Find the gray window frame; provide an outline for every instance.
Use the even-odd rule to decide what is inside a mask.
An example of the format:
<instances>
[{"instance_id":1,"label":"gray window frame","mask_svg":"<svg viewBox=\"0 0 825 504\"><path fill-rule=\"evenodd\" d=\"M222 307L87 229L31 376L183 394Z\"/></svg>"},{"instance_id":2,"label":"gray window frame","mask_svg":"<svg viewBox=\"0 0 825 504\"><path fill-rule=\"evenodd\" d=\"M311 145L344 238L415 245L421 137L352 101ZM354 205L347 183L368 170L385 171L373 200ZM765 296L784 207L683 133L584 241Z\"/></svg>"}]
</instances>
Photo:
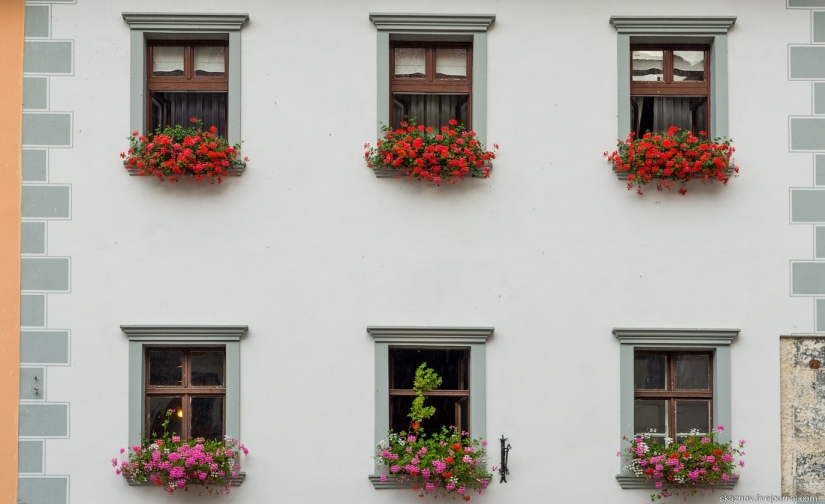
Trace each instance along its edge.
<instances>
[{"instance_id":1,"label":"gray window frame","mask_svg":"<svg viewBox=\"0 0 825 504\"><path fill-rule=\"evenodd\" d=\"M146 128L146 40L171 34L182 40L196 39L205 36L228 36L228 49L229 65L228 88L227 138L230 145L241 144L241 28L249 19L249 14L177 13L145 13L125 12L121 14L131 30L130 43L130 131L144 132Z\"/></svg>"},{"instance_id":2,"label":"gray window frame","mask_svg":"<svg viewBox=\"0 0 825 504\"><path fill-rule=\"evenodd\" d=\"M481 142L486 145L487 122L487 34L489 27L495 20L495 14L412 14L390 13L370 13L369 18L377 28L377 134L381 137L381 126L389 124L390 110L390 78L389 73L390 41L436 41L473 42L472 126Z\"/></svg>"},{"instance_id":3,"label":"gray window frame","mask_svg":"<svg viewBox=\"0 0 825 504\"><path fill-rule=\"evenodd\" d=\"M470 385L470 410L469 431L473 438L486 438L486 342L494 331L494 327L417 327L369 326L366 331L374 338L375 346L375 428L373 449L386 438L389 430L389 348L403 346L414 348L468 348L470 353L469 381ZM368 477L376 489L406 488L410 486L391 480L380 482L381 475L386 473L384 468L376 461L373 473Z\"/></svg>"},{"instance_id":4,"label":"gray window frame","mask_svg":"<svg viewBox=\"0 0 825 504\"><path fill-rule=\"evenodd\" d=\"M662 328L614 328L612 332L620 344L620 437L634 438L634 358L636 350L697 351L713 351L713 413L712 426L725 425L725 430L718 435L717 439L722 442L730 441L732 428L731 415L731 361L730 345L741 329L684 329ZM654 488L654 483L638 478L624 470L624 462L620 460L620 473L615 476L623 489ZM732 480L727 483L716 486L725 489L733 488L737 480ZM619 450L623 452L628 442L622 439Z\"/></svg>"},{"instance_id":5,"label":"gray window frame","mask_svg":"<svg viewBox=\"0 0 825 504\"><path fill-rule=\"evenodd\" d=\"M630 129L631 120L630 89L631 63L630 44L705 44L710 46L710 132L713 137L729 137L728 88L728 46L727 33L736 20L736 16L611 16L610 22L617 31L618 125L618 139L625 139ZM626 178L627 173L621 173L622 178Z\"/></svg>"}]
</instances>

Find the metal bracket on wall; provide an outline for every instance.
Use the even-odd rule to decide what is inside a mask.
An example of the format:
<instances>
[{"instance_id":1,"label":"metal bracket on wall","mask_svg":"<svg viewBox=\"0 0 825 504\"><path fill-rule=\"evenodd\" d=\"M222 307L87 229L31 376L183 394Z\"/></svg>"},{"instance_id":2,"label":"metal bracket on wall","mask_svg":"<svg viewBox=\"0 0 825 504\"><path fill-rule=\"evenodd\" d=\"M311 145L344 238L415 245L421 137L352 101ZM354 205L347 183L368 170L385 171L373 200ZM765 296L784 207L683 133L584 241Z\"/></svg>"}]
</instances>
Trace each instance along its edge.
<instances>
[{"instance_id":1,"label":"metal bracket on wall","mask_svg":"<svg viewBox=\"0 0 825 504\"><path fill-rule=\"evenodd\" d=\"M511 445L506 443L507 439L502 435L500 440L501 446L501 462L499 470L499 475L501 476L500 483L507 483L506 476L509 475L509 470L507 465L509 452L511 448Z\"/></svg>"}]
</instances>

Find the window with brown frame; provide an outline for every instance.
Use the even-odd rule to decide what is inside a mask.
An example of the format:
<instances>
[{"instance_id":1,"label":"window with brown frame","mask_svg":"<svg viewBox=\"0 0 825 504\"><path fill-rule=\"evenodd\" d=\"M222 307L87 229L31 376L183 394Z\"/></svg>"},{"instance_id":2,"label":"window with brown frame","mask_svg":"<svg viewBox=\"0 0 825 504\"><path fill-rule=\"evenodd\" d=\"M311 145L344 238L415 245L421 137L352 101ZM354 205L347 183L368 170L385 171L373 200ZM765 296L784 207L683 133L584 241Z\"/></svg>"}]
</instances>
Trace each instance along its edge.
<instances>
[{"instance_id":1,"label":"window with brown frame","mask_svg":"<svg viewBox=\"0 0 825 504\"><path fill-rule=\"evenodd\" d=\"M428 433L440 432L442 427L456 426L465 431L469 431L469 399L470 395L469 382L469 349L460 349L389 347L389 401L390 427L394 432L410 431L410 420L408 416L415 394L413 383L416 369L424 362L442 378L442 384L438 389L425 393L427 405L435 407L435 415L424 421L421 427Z\"/></svg>"},{"instance_id":2,"label":"window with brown frame","mask_svg":"<svg viewBox=\"0 0 825 504\"><path fill-rule=\"evenodd\" d=\"M219 135L226 136L228 96L228 46L226 41L161 41L149 40L147 44L147 80L146 127L150 131L172 125L188 125L191 117L201 119L205 128L216 126Z\"/></svg>"},{"instance_id":3,"label":"window with brown frame","mask_svg":"<svg viewBox=\"0 0 825 504\"><path fill-rule=\"evenodd\" d=\"M222 439L225 433L225 400L226 396L225 367L226 356L224 348L148 348L145 357L145 433L150 437L162 436L163 430L162 424L168 410L174 410L167 430L185 439L194 438Z\"/></svg>"},{"instance_id":4,"label":"window with brown frame","mask_svg":"<svg viewBox=\"0 0 825 504\"><path fill-rule=\"evenodd\" d=\"M702 433L710 432L713 415L713 354L709 352L689 352L635 351L634 365L635 399L634 432L638 434L650 434L653 439L667 437L678 440L695 429Z\"/></svg>"},{"instance_id":5,"label":"window with brown frame","mask_svg":"<svg viewBox=\"0 0 825 504\"><path fill-rule=\"evenodd\" d=\"M657 132L666 130L673 126L692 131L697 134L701 131L708 132L710 108L710 48L705 45L631 45L631 81L630 85L632 120L631 129L638 137L648 131Z\"/></svg>"},{"instance_id":6,"label":"window with brown frame","mask_svg":"<svg viewBox=\"0 0 825 504\"><path fill-rule=\"evenodd\" d=\"M396 129L402 121L415 118L418 124L438 128L448 124L449 119L455 119L467 128L471 130L472 117L472 43L451 43L445 42L435 43L395 42L390 45L390 122Z\"/></svg>"}]
</instances>

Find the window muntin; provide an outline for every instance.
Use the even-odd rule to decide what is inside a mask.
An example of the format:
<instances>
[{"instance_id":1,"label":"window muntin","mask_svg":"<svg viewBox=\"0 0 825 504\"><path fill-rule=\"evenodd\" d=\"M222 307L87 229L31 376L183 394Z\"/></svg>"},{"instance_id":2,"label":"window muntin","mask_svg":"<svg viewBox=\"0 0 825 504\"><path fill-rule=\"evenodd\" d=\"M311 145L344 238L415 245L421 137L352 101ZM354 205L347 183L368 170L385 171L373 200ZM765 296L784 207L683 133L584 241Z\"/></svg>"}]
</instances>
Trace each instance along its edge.
<instances>
[{"instance_id":1,"label":"window muntin","mask_svg":"<svg viewBox=\"0 0 825 504\"><path fill-rule=\"evenodd\" d=\"M706 45L653 45L633 44L631 48L630 82L631 118L630 129L640 136L649 131L656 132L666 130L672 126L690 130L696 133L700 131L709 131L710 103L710 48Z\"/></svg>"},{"instance_id":2,"label":"window muntin","mask_svg":"<svg viewBox=\"0 0 825 504\"><path fill-rule=\"evenodd\" d=\"M200 41L149 40L146 47L147 65L147 78L146 129L152 131L179 124L186 126L192 116L203 121L205 127L216 126L220 135L227 136L229 62L227 41L216 40Z\"/></svg>"},{"instance_id":3,"label":"window muntin","mask_svg":"<svg viewBox=\"0 0 825 504\"><path fill-rule=\"evenodd\" d=\"M440 432L442 427L456 426L465 431L469 431L469 364L470 350L466 349L393 347L389 347L389 405L390 429L396 432L409 431L410 421L408 414L414 398L413 382L416 369L424 362L442 378L442 385L436 390L425 393L427 405L435 407L435 415L423 422L422 428L429 433Z\"/></svg>"},{"instance_id":4,"label":"window muntin","mask_svg":"<svg viewBox=\"0 0 825 504\"><path fill-rule=\"evenodd\" d=\"M160 347L145 349L145 432L148 437L159 436L163 433L162 423L168 410L174 410L168 429L185 439L201 437L212 439L222 439L225 433L226 375L226 348L176 348Z\"/></svg>"},{"instance_id":5,"label":"window muntin","mask_svg":"<svg viewBox=\"0 0 825 504\"><path fill-rule=\"evenodd\" d=\"M701 432L709 432L712 426L713 410L713 354L709 352L673 352L636 350L634 354L634 433L639 434L650 434L653 439L668 437L675 439L681 438L693 429L697 429Z\"/></svg>"},{"instance_id":6,"label":"window muntin","mask_svg":"<svg viewBox=\"0 0 825 504\"><path fill-rule=\"evenodd\" d=\"M410 42L393 42L390 46L390 124L397 128L401 121L415 118L417 123L436 128L446 125L450 119L455 119L471 130L472 112L472 62L473 44L444 42L432 43Z\"/></svg>"}]
</instances>

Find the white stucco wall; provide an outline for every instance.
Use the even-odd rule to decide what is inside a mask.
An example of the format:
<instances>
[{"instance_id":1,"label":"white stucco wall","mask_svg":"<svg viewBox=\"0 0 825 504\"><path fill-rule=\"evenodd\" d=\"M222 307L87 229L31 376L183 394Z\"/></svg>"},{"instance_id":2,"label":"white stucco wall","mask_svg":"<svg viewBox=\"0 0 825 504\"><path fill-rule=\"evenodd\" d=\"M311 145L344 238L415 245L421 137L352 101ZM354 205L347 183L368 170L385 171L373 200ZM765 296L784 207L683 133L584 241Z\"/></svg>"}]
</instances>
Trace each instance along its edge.
<instances>
[{"instance_id":1,"label":"white stucco wall","mask_svg":"<svg viewBox=\"0 0 825 504\"><path fill-rule=\"evenodd\" d=\"M50 182L72 184L72 219L48 224L49 255L71 256L71 295L49 297L49 325L71 328L71 366L49 370L49 401L70 401L70 439L47 441L47 472L71 475L70 502L190 502L191 496L169 497L154 488L130 488L107 463L127 441L127 341L120 324L247 324L250 330L242 342L242 439L252 451L242 462L248 478L224 502L353 503L420 502L412 491L375 491L367 478L373 467L373 343L366 325L496 326L487 346L487 431L494 463L498 464L498 436L505 435L512 445L509 484L494 484L478 502L644 502L649 492L621 490L614 477L619 468L618 345L612 327L741 327L732 349L733 439L748 438L746 464L735 494L780 494L779 334L814 332L812 299L789 296L789 260L812 258L811 226L789 226L789 187L811 186L811 155L788 153L788 115L811 113L810 82L788 82L788 43L810 43L810 11L787 9L782 1L615 2L378 1L336 2L81 0L75 5L54 5L52 37L75 40L75 76L51 78L51 109L74 111L73 148L50 151ZM693 183L686 196L649 189L642 198L626 190L600 155L627 131L616 132L616 33L610 15L737 15L729 36L729 117L742 175L723 188ZM501 145L491 178L437 188L406 180L378 179L363 165L361 145L375 141L375 30L369 12L490 12L497 17L488 35L488 142ZM129 177L119 161L129 132L129 28L120 13L137 11L249 12L250 22L242 29L242 154L251 158L245 174L215 186ZM718 494L693 499L697 503L718 501Z\"/></svg>"}]
</instances>

